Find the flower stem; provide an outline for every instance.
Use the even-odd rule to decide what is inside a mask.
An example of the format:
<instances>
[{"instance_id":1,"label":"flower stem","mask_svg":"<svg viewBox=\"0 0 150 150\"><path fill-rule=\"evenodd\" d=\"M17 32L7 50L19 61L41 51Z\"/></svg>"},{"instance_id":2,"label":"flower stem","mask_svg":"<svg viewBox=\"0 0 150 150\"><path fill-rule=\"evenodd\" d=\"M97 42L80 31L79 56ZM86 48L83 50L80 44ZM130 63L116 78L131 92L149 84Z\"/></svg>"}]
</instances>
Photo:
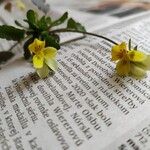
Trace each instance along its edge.
<instances>
[{"instance_id":1,"label":"flower stem","mask_svg":"<svg viewBox=\"0 0 150 150\"><path fill-rule=\"evenodd\" d=\"M49 33L54 33L67 32L71 32L80 33L93 36L101 38L106 40L116 45L117 45L119 44L114 41L108 38L101 35L99 35L97 34L84 31L73 30L64 28L61 29L58 29L50 31Z\"/></svg>"}]
</instances>

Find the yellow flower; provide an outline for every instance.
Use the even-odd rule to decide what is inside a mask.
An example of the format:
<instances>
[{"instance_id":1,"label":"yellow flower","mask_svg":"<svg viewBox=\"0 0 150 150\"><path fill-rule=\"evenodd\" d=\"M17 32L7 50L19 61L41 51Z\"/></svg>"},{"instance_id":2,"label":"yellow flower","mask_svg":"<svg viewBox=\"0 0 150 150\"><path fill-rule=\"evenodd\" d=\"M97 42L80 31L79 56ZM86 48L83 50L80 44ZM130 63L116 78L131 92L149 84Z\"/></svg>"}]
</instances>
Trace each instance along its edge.
<instances>
[{"instance_id":1,"label":"yellow flower","mask_svg":"<svg viewBox=\"0 0 150 150\"><path fill-rule=\"evenodd\" d=\"M116 45L112 47L111 56L112 54L112 61L117 61L116 69L117 73L121 76L132 76L136 78L141 78L145 76L147 70L150 70L150 55L146 55L146 54L137 50L128 50L125 42L123 42L119 45Z\"/></svg>"},{"instance_id":2,"label":"yellow flower","mask_svg":"<svg viewBox=\"0 0 150 150\"><path fill-rule=\"evenodd\" d=\"M46 78L44 77L48 76L50 70L49 69L49 68L54 71L58 70L57 69L57 63L55 57L56 59L57 50L55 48L51 47L46 47L45 49L45 41L40 41L42 40L35 39L33 43L30 44L28 48L29 48L30 52L33 56L33 64L34 68L36 68L38 75L42 78Z\"/></svg>"}]
</instances>

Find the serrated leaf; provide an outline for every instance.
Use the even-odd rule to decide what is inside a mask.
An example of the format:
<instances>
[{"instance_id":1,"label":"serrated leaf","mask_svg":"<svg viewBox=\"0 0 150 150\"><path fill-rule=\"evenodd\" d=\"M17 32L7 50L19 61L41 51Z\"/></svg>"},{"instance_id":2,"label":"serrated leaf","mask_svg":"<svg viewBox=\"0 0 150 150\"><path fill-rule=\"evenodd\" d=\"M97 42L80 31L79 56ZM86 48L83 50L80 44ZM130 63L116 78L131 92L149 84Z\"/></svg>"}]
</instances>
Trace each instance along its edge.
<instances>
[{"instance_id":1,"label":"serrated leaf","mask_svg":"<svg viewBox=\"0 0 150 150\"><path fill-rule=\"evenodd\" d=\"M68 20L67 27L69 29L80 31L86 31L85 27L80 24L80 23L75 21L75 20L71 18Z\"/></svg>"},{"instance_id":2,"label":"serrated leaf","mask_svg":"<svg viewBox=\"0 0 150 150\"><path fill-rule=\"evenodd\" d=\"M9 40L18 41L19 41L24 38L25 32L25 30L23 30L16 28L12 26L5 25L1 25L3 26L0 26L0 38Z\"/></svg>"},{"instance_id":3,"label":"serrated leaf","mask_svg":"<svg viewBox=\"0 0 150 150\"><path fill-rule=\"evenodd\" d=\"M14 55L12 52L8 51L1 51L0 54L0 64L5 62L12 58Z\"/></svg>"},{"instance_id":4,"label":"serrated leaf","mask_svg":"<svg viewBox=\"0 0 150 150\"><path fill-rule=\"evenodd\" d=\"M46 48L48 46L53 47L57 49L60 49L60 46L58 40L55 36L51 35L47 34L49 33L45 33L43 34L42 35L42 39L46 41Z\"/></svg>"},{"instance_id":5,"label":"serrated leaf","mask_svg":"<svg viewBox=\"0 0 150 150\"><path fill-rule=\"evenodd\" d=\"M52 21L51 27L56 26L57 26L63 23L67 20L68 16L68 12L65 12L61 17L53 22Z\"/></svg>"}]
</instances>

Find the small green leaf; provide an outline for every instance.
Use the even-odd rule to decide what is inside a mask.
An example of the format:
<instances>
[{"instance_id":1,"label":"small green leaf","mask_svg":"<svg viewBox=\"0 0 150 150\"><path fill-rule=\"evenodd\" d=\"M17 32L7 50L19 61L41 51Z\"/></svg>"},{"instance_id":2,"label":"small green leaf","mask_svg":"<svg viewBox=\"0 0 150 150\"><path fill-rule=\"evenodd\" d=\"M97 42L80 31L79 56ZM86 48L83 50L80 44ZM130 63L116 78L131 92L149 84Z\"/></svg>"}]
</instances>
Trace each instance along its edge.
<instances>
[{"instance_id":1,"label":"small green leaf","mask_svg":"<svg viewBox=\"0 0 150 150\"><path fill-rule=\"evenodd\" d=\"M5 62L12 58L14 55L12 52L8 51L1 51L0 54L0 64Z\"/></svg>"},{"instance_id":2,"label":"small green leaf","mask_svg":"<svg viewBox=\"0 0 150 150\"><path fill-rule=\"evenodd\" d=\"M68 29L71 29L79 31L86 31L85 27L83 26L79 23L74 20L75 19L70 18L68 21L67 26Z\"/></svg>"},{"instance_id":3,"label":"small green leaf","mask_svg":"<svg viewBox=\"0 0 150 150\"><path fill-rule=\"evenodd\" d=\"M26 15L27 19L28 20L23 20L26 21L29 25L29 26L31 29L35 29L36 27L38 17L37 12L36 14L33 10L29 10Z\"/></svg>"},{"instance_id":4,"label":"small green leaf","mask_svg":"<svg viewBox=\"0 0 150 150\"><path fill-rule=\"evenodd\" d=\"M25 30L23 30L16 28L12 26L11 26L4 25L0 26L0 38L9 40L18 41L19 41L24 38L25 32Z\"/></svg>"},{"instance_id":5,"label":"small green leaf","mask_svg":"<svg viewBox=\"0 0 150 150\"><path fill-rule=\"evenodd\" d=\"M47 25L51 25L52 21L50 17L47 17L46 20Z\"/></svg>"},{"instance_id":6,"label":"small green leaf","mask_svg":"<svg viewBox=\"0 0 150 150\"><path fill-rule=\"evenodd\" d=\"M63 23L67 20L68 16L68 12L65 12L61 17L53 22L52 21L51 27L56 26L57 26Z\"/></svg>"},{"instance_id":7,"label":"small green leaf","mask_svg":"<svg viewBox=\"0 0 150 150\"><path fill-rule=\"evenodd\" d=\"M28 21L32 23L36 23L37 19L37 14L32 10L28 10L26 17L27 17Z\"/></svg>"},{"instance_id":8,"label":"small green leaf","mask_svg":"<svg viewBox=\"0 0 150 150\"><path fill-rule=\"evenodd\" d=\"M60 44L59 46L58 38L54 37L56 36L50 35L46 32L47 33L44 33L41 35L43 40L47 41L46 42L46 48L48 46L53 47L57 49L60 49Z\"/></svg>"},{"instance_id":9,"label":"small green leaf","mask_svg":"<svg viewBox=\"0 0 150 150\"><path fill-rule=\"evenodd\" d=\"M44 31L48 29L48 27L47 22L45 16L41 17L41 18L38 22L37 24L40 31Z\"/></svg>"}]
</instances>

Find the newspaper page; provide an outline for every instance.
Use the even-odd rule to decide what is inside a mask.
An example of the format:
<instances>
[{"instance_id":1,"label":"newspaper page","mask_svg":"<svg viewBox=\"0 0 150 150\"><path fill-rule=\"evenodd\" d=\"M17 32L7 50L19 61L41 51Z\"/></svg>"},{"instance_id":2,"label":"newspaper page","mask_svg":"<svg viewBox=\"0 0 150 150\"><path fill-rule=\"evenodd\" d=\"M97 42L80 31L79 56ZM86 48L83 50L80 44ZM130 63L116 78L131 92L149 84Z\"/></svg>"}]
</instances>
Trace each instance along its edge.
<instances>
[{"instance_id":1,"label":"newspaper page","mask_svg":"<svg viewBox=\"0 0 150 150\"><path fill-rule=\"evenodd\" d=\"M150 150L150 122L149 118L147 118L139 124L134 128L132 129L123 136L119 138L113 143L104 150L111 150L109 149L116 150Z\"/></svg>"},{"instance_id":2,"label":"newspaper page","mask_svg":"<svg viewBox=\"0 0 150 150\"><path fill-rule=\"evenodd\" d=\"M102 39L89 36L85 37L87 38L64 45L58 53L57 59L59 66L58 70L54 75L44 79L39 79L30 63L24 61L21 54L17 56L1 68L0 73L0 150L50 150L48 149L56 150L103 150L120 138L123 137L133 129L138 126L138 130L140 125L145 119L149 117L150 109L149 79L150 75L149 73L144 80L136 80L129 77L121 78L114 73L115 64L110 61L110 52L112 44ZM116 42L127 41L132 37L133 45L134 46L138 44L140 49L148 53L150 52L149 50L150 14L149 14L120 23L102 30L94 31L97 33L102 34L116 41ZM146 146L147 150L149 145Z\"/></svg>"}]
</instances>

